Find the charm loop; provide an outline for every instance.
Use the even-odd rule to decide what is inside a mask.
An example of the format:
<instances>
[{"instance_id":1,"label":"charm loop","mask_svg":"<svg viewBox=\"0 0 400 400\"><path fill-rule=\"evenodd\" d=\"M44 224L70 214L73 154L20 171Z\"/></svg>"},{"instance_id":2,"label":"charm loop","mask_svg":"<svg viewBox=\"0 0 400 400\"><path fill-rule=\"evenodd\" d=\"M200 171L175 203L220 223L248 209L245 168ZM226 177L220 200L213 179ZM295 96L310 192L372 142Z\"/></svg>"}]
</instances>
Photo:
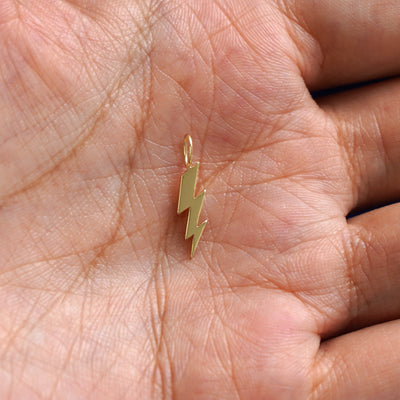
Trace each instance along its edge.
<instances>
[{"instance_id":1,"label":"charm loop","mask_svg":"<svg viewBox=\"0 0 400 400\"><path fill-rule=\"evenodd\" d=\"M193 143L192 139L190 135L186 135L184 138L183 146L183 150L185 165L187 168L191 167L192 163Z\"/></svg>"}]
</instances>

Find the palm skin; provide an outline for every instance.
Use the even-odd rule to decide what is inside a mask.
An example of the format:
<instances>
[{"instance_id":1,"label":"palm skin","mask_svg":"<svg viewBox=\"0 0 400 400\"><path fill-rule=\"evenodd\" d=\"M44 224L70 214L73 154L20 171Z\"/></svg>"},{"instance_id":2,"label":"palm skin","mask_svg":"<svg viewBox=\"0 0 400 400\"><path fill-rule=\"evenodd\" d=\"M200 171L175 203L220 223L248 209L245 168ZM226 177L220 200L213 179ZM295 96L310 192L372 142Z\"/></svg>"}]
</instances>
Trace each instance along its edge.
<instances>
[{"instance_id":1,"label":"palm skin","mask_svg":"<svg viewBox=\"0 0 400 400\"><path fill-rule=\"evenodd\" d=\"M0 116L2 122L0 156L1 203L0 378L0 397L14 399L56 398L61 399L293 399L336 398L328 383L330 370L337 360L328 356L321 340L367 324L354 313L354 293L358 290L351 271L355 250L362 245L362 228L348 223L345 216L359 201L349 163L349 153L328 110L320 108L312 98L303 78L320 67L320 54L313 38L299 25L280 2L178 1L160 2L57 0L23 1L3 0L0 6ZM200 161L198 189L208 189L201 218L209 221L194 258L189 260L190 241L184 242L185 216L176 216L180 175L185 171L181 143L188 132L194 139L194 162ZM313 62L305 61L305 52Z\"/></svg>"}]
</instances>

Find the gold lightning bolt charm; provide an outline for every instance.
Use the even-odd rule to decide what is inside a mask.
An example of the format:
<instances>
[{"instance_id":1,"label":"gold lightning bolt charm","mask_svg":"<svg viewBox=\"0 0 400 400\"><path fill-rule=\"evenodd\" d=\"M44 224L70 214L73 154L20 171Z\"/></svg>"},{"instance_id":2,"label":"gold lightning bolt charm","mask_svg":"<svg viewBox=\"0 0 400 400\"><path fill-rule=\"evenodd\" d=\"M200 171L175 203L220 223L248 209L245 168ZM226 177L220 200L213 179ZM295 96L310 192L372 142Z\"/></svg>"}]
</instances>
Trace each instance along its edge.
<instances>
[{"instance_id":1,"label":"gold lightning bolt charm","mask_svg":"<svg viewBox=\"0 0 400 400\"><path fill-rule=\"evenodd\" d=\"M180 214L186 210L189 209L186 228L185 239L187 239L193 236L191 252L191 257L193 257L198 244L201 237L207 221L205 221L198 226L198 223L205 195L205 190L196 197L195 194L196 181L199 167L199 163L192 165L192 159L193 143L190 135L186 135L184 139L183 148L185 163L187 170L181 177L178 207L178 214Z\"/></svg>"}]
</instances>

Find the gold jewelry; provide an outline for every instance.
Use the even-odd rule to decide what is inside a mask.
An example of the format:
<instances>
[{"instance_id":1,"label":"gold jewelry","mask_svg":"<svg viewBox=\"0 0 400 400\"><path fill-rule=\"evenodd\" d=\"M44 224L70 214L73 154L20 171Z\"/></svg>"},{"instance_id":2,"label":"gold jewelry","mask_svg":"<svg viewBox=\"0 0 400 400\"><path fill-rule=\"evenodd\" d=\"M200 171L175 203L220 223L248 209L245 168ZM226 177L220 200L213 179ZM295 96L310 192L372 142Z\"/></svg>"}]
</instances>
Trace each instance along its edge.
<instances>
[{"instance_id":1,"label":"gold jewelry","mask_svg":"<svg viewBox=\"0 0 400 400\"><path fill-rule=\"evenodd\" d=\"M189 208L185 236L185 240L193 236L191 252L191 259L194 254L206 224L207 220L198 225L198 222L202 207L205 195L205 190L195 197L195 190L198 171L199 167L199 163L192 165L193 142L190 135L186 135L184 139L183 146L184 160L187 170L181 177L178 206L178 215Z\"/></svg>"}]
</instances>

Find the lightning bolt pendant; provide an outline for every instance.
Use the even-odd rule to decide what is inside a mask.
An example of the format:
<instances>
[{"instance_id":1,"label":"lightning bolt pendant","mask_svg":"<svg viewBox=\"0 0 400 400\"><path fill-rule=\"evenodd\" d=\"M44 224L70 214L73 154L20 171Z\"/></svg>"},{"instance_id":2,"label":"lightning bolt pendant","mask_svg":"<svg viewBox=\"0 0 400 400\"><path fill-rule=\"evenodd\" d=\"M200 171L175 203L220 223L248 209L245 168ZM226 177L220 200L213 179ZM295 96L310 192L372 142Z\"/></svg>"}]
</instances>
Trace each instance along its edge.
<instances>
[{"instance_id":1,"label":"lightning bolt pendant","mask_svg":"<svg viewBox=\"0 0 400 400\"><path fill-rule=\"evenodd\" d=\"M180 214L186 210L189 210L186 228L185 239L192 237L191 259L192 258L198 245L207 221L203 221L199 226L198 223L205 195L205 190L195 197L195 190L198 171L199 167L199 163L192 165L192 152L193 146L191 137L186 134L183 146L184 152L185 164L187 168L186 172L181 177L178 206L177 214Z\"/></svg>"}]
</instances>

